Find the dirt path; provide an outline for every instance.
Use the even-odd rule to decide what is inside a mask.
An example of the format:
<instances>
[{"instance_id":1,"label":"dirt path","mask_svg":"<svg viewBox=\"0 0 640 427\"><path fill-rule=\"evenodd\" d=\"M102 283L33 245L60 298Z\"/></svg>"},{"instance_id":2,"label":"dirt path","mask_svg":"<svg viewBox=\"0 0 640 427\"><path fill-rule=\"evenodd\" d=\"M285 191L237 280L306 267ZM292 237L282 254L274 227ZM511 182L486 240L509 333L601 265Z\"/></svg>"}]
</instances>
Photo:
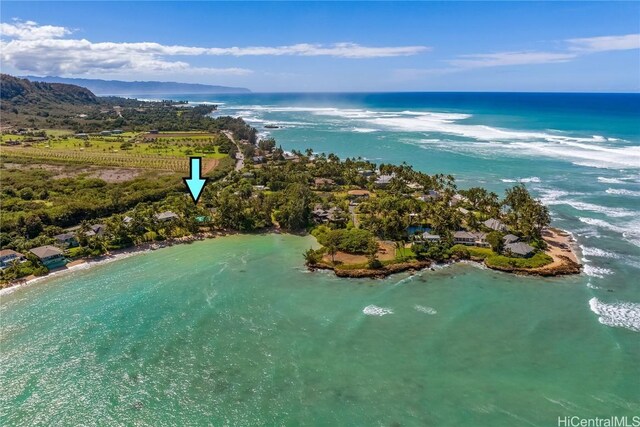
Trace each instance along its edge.
<instances>
[{"instance_id":1,"label":"dirt path","mask_svg":"<svg viewBox=\"0 0 640 427\"><path fill-rule=\"evenodd\" d=\"M219 159L208 159L204 158L203 164L202 175L205 175L212 170L217 167L219 163Z\"/></svg>"}]
</instances>

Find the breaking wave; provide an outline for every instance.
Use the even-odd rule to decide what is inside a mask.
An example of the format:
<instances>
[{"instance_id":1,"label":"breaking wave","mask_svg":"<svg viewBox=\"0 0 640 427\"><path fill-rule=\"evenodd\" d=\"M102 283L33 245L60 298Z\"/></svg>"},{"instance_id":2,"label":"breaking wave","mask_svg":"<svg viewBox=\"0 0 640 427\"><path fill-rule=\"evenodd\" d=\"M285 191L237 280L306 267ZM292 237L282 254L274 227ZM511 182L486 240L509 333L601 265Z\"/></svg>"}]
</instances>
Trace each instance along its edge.
<instances>
[{"instance_id":1,"label":"breaking wave","mask_svg":"<svg viewBox=\"0 0 640 427\"><path fill-rule=\"evenodd\" d=\"M621 302L606 304L594 297L589 302L590 309L599 316L598 319L600 323L608 326L615 327L625 328L636 332L640 332L640 304L628 302Z\"/></svg>"},{"instance_id":2,"label":"breaking wave","mask_svg":"<svg viewBox=\"0 0 640 427\"><path fill-rule=\"evenodd\" d=\"M543 156L570 161L574 163L591 167L621 169L640 169L640 147L625 145L625 141L600 135L580 136L552 130L538 131L514 130L464 122L473 115L462 113L415 111L375 111L359 108L313 107L307 106L290 106L244 105L232 108L239 111L238 115L245 115L254 120L262 120L255 116L279 112L308 113L317 116L325 116L355 122L350 123L354 132L368 132L383 129L417 133L438 133L466 139L472 141L443 141L444 149L460 151L471 151L477 154L484 151L492 155L496 149L510 151L513 155ZM309 125L313 124L314 120L309 120Z\"/></svg>"},{"instance_id":3,"label":"breaking wave","mask_svg":"<svg viewBox=\"0 0 640 427\"><path fill-rule=\"evenodd\" d=\"M588 256L592 256L604 258L611 258L615 259L620 257L617 254L610 252L604 250L599 248L587 247L581 245L580 247L583 254L583 255Z\"/></svg>"},{"instance_id":4,"label":"breaking wave","mask_svg":"<svg viewBox=\"0 0 640 427\"><path fill-rule=\"evenodd\" d=\"M640 191L621 189L608 188L605 193L617 195L636 196L640 196Z\"/></svg>"},{"instance_id":5,"label":"breaking wave","mask_svg":"<svg viewBox=\"0 0 640 427\"><path fill-rule=\"evenodd\" d=\"M600 219L580 217L578 219L583 223L621 234L626 240L636 246L640 247L640 223L637 221L632 221L624 227L612 224Z\"/></svg>"},{"instance_id":6,"label":"breaking wave","mask_svg":"<svg viewBox=\"0 0 640 427\"><path fill-rule=\"evenodd\" d=\"M601 267L597 267L589 264L585 264L583 268L584 273L589 276L591 277L604 278L605 275L609 275L613 274L613 271L609 269Z\"/></svg>"},{"instance_id":7,"label":"breaking wave","mask_svg":"<svg viewBox=\"0 0 640 427\"><path fill-rule=\"evenodd\" d=\"M415 310L416 310L422 313L433 315L437 314L437 312L434 308L426 306L416 305L414 306Z\"/></svg>"},{"instance_id":8,"label":"breaking wave","mask_svg":"<svg viewBox=\"0 0 640 427\"><path fill-rule=\"evenodd\" d=\"M529 177L527 178L507 179L501 179L502 182L507 183L513 183L517 182L526 183L540 183L541 179L538 177Z\"/></svg>"},{"instance_id":9,"label":"breaking wave","mask_svg":"<svg viewBox=\"0 0 640 427\"><path fill-rule=\"evenodd\" d=\"M392 310L388 308L381 307L374 305L369 305L363 309L363 313L366 315L375 316L383 316L389 314L393 314L393 310Z\"/></svg>"}]
</instances>

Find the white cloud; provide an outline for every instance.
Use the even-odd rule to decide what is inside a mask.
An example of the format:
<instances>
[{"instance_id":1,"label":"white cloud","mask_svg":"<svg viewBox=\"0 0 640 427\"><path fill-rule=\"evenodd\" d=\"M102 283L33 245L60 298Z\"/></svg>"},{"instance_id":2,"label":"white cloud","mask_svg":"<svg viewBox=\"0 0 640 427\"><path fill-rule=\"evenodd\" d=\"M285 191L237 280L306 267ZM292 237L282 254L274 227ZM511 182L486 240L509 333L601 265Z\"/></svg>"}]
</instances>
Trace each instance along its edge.
<instances>
[{"instance_id":1,"label":"white cloud","mask_svg":"<svg viewBox=\"0 0 640 427\"><path fill-rule=\"evenodd\" d=\"M195 74L236 75L245 75L251 73L251 70L240 68L224 68L192 67L188 62L165 60L164 56L189 54L184 48L171 46L166 47L153 43L93 43L87 40L48 39L44 40L18 40L0 41L1 57L4 64L9 65L20 71L38 74L65 75L77 75L93 73L128 73L137 72L154 73L177 72Z\"/></svg>"},{"instance_id":2,"label":"white cloud","mask_svg":"<svg viewBox=\"0 0 640 427\"><path fill-rule=\"evenodd\" d=\"M588 53L589 52L598 52L622 50L640 49L640 34L627 34L629 35L613 36L606 36L586 38L578 38L565 40L569 44L571 50Z\"/></svg>"},{"instance_id":3,"label":"white cloud","mask_svg":"<svg viewBox=\"0 0 640 427\"><path fill-rule=\"evenodd\" d=\"M308 44L298 44L286 46L268 47L251 47L211 48L206 50L206 54L211 55L254 56L263 55L284 56L282 55L299 56L329 56L347 58L373 58L403 56L415 55L422 52L428 51L430 48L423 46L379 47L368 47L353 43L337 43L330 45Z\"/></svg>"},{"instance_id":4,"label":"white cloud","mask_svg":"<svg viewBox=\"0 0 640 427\"><path fill-rule=\"evenodd\" d=\"M456 59L447 61L451 66L462 68L477 68L519 65L540 64L566 62L578 56L572 53L534 52L499 52L497 53L461 55Z\"/></svg>"},{"instance_id":5,"label":"white cloud","mask_svg":"<svg viewBox=\"0 0 640 427\"><path fill-rule=\"evenodd\" d=\"M424 46L372 47L351 43L338 43L329 45L313 44L299 44L271 47L264 46L244 47L198 47L174 45L164 45L152 42L121 43L109 42L101 42L95 43L85 39L71 39L64 37L72 32L68 28L45 25L39 25L32 21L16 21L12 23L0 23L0 57L4 64L23 72L46 74L75 75L92 73L171 72L181 72L194 74L243 75L251 73L251 70L240 68L221 68L193 67L187 62L166 59L173 56L328 56L342 58L375 58L413 55L429 50Z\"/></svg>"},{"instance_id":6,"label":"white cloud","mask_svg":"<svg viewBox=\"0 0 640 427\"><path fill-rule=\"evenodd\" d=\"M567 62L587 54L599 52L623 50L640 49L640 34L631 34L627 35L568 39L564 41L568 45L565 50L556 52L531 51L502 52L461 55L446 62L455 68L450 71L458 71L466 69L521 65L529 65Z\"/></svg>"},{"instance_id":7,"label":"white cloud","mask_svg":"<svg viewBox=\"0 0 640 427\"><path fill-rule=\"evenodd\" d=\"M23 21L15 20L13 24L5 23L0 23L0 35L11 38L31 40L36 39L59 38L72 33L68 28L48 25L41 26L32 21Z\"/></svg>"}]
</instances>

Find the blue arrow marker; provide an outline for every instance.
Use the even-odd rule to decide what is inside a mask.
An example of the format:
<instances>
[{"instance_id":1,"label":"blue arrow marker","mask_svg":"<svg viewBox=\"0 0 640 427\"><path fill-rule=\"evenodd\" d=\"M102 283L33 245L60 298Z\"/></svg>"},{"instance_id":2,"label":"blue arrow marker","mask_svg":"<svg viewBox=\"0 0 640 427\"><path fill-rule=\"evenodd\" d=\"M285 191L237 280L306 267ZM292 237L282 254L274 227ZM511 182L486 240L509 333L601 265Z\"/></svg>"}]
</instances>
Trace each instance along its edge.
<instances>
[{"instance_id":1,"label":"blue arrow marker","mask_svg":"<svg viewBox=\"0 0 640 427\"><path fill-rule=\"evenodd\" d=\"M206 183L209 178L201 178L201 157L190 157L190 178L183 178L186 185L190 192L193 201L197 204L199 198Z\"/></svg>"}]
</instances>

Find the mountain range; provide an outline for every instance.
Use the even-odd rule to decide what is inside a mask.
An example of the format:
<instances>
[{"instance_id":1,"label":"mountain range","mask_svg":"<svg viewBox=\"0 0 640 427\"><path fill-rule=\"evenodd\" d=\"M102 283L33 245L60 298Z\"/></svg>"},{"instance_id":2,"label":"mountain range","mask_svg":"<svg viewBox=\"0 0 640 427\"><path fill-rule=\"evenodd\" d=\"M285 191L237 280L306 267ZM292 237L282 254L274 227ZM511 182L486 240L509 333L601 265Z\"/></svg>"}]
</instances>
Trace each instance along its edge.
<instances>
[{"instance_id":1,"label":"mountain range","mask_svg":"<svg viewBox=\"0 0 640 427\"><path fill-rule=\"evenodd\" d=\"M207 94L246 93L252 93L248 88L188 83L151 81L129 81L111 80L71 78L52 76L39 77L37 76L24 76L22 77L35 82L58 83L72 84L87 88L96 95L144 95Z\"/></svg>"}]
</instances>

